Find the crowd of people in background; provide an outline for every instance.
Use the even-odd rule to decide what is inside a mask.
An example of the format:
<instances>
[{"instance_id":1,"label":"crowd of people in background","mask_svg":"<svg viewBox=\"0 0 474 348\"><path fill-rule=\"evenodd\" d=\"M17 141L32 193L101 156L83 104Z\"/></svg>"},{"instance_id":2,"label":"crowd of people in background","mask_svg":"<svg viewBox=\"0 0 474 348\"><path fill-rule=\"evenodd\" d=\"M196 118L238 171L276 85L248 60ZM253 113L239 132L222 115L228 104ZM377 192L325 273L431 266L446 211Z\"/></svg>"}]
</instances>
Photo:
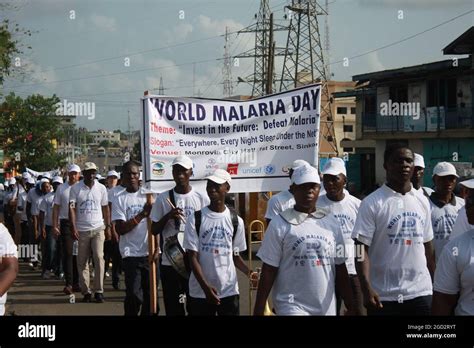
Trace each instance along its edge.
<instances>
[{"instance_id":1,"label":"crowd of people in background","mask_svg":"<svg viewBox=\"0 0 474 348\"><path fill-rule=\"evenodd\" d=\"M383 165L386 171L386 182L361 200L348 191L348 177L344 161L339 158L330 158L320 172L306 161L294 160L289 172L290 186L269 199L266 215L267 229L257 255L263 263L260 274L248 268L241 255L247 248L244 222L226 202L232 186L232 176L220 168L207 178L206 192L200 192L189 184L194 171L192 159L179 155L171 164L175 187L159 194L145 194L141 189L140 163L132 161L125 163L121 174L110 170L105 178L98 177L96 164L88 161L81 170L76 164L69 165L66 177L42 175L35 178L26 172L5 182L3 204L5 227L0 224L0 243L10 247L1 249L0 257L9 260L0 270L10 275L0 277L0 311L5 303L7 290L13 281L12 274L17 269L15 244L41 245L41 277L64 279L64 294L82 292L84 302L104 303L104 277L111 275L114 290L121 289L120 274L125 281L124 314L132 316L159 312L159 308L150 309L150 262L158 261L166 315L240 315L238 269L253 283L259 278L254 314L263 315L271 293L273 313L280 315L474 315L474 204L474 179L460 180L454 166L447 162L439 162L433 169L433 188L422 187L425 165L423 157L402 144L391 144L385 149ZM149 255L149 232L153 235L157 246L155 255ZM38 268L40 259L35 256L24 260L33 269ZM149 217L152 223L150 232L146 222Z\"/></svg>"}]
</instances>

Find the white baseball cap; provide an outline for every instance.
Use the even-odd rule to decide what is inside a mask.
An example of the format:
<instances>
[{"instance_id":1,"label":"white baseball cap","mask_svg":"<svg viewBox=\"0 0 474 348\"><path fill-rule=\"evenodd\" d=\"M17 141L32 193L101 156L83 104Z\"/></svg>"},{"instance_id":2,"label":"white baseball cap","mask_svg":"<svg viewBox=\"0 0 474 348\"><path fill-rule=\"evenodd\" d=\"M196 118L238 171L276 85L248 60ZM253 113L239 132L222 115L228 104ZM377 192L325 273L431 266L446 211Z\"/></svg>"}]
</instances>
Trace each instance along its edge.
<instances>
[{"instance_id":1,"label":"white baseball cap","mask_svg":"<svg viewBox=\"0 0 474 348\"><path fill-rule=\"evenodd\" d=\"M347 176L347 174L344 161L341 158L335 157L328 159L322 171L322 174L335 175L343 174L343 175Z\"/></svg>"},{"instance_id":2,"label":"white baseball cap","mask_svg":"<svg viewBox=\"0 0 474 348\"><path fill-rule=\"evenodd\" d=\"M447 162L440 162L434 167L433 172L433 178L435 175L440 176L444 176L453 175L457 177L459 177L456 172L455 168L451 163Z\"/></svg>"},{"instance_id":3,"label":"white baseball cap","mask_svg":"<svg viewBox=\"0 0 474 348\"><path fill-rule=\"evenodd\" d=\"M303 166L310 166L310 165L307 161L299 159L298 159L294 161L291 166L291 169L295 170L297 168Z\"/></svg>"},{"instance_id":4,"label":"white baseball cap","mask_svg":"<svg viewBox=\"0 0 474 348\"><path fill-rule=\"evenodd\" d=\"M35 179L32 177L30 177L27 179L27 183L33 185L35 185Z\"/></svg>"},{"instance_id":5,"label":"white baseball cap","mask_svg":"<svg viewBox=\"0 0 474 348\"><path fill-rule=\"evenodd\" d=\"M84 171L91 170L96 170L96 172L98 168L97 167L95 163L91 162L86 162L84 166Z\"/></svg>"},{"instance_id":6,"label":"white baseball cap","mask_svg":"<svg viewBox=\"0 0 474 348\"><path fill-rule=\"evenodd\" d=\"M79 166L75 164L70 164L68 168L68 172L75 172L80 173L81 171L80 167Z\"/></svg>"},{"instance_id":7,"label":"white baseball cap","mask_svg":"<svg viewBox=\"0 0 474 348\"><path fill-rule=\"evenodd\" d=\"M30 173L26 172L23 172L22 174L22 178L25 179L27 179L31 176Z\"/></svg>"},{"instance_id":8,"label":"white baseball cap","mask_svg":"<svg viewBox=\"0 0 474 348\"><path fill-rule=\"evenodd\" d=\"M300 185L306 183L315 183L320 184L320 179L319 174L317 169L311 166L300 166L294 170L293 174L291 179L293 184Z\"/></svg>"},{"instance_id":9,"label":"white baseball cap","mask_svg":"<svg viewBox=\"0 0 474 348\"><path fill-rule=\"evenodd\" d=\"M472 179L471 179L460 182L460 184L470 189L474 189L474 178Z\"/></svg>"},{"instance_id":10,"label":"white baseball cap","mask_svg":"<svg viewBox=\"0 0 474 348\"><path fill-rule=\"evenodd\" d=\"M42 178L40 181L40 186L44 183L50 183L49 179L46 178Z\"/></svg>"},{"instance_id":11,"label":"white baseball cap","mask_svg":"<svg viewBox=\"0 0 474 348\"><path fill-rule=\"evenodd\" d=\"M9 186L17 184L16 183L16 179L12 177L9 181Z\"/></svg>"},{"instance_id":12,"label":"white baseball cap","mask_svg":"<svg viewBox=\"0 0 474 348\"><path fill-rule=\"evenodd\" d=\"M52 183L58 183L62 184L63 182L63 181L62 177L58 176L55 176L54 178L53 176Z\"/></svg>"},{"instance_id":13,"label":"white baseball cap","mask_svg":"<svg viewBox=\"0 0 474 348\"><path fill-rule=\"evenodd\" d=\"M46 173L42 175L42 177L47 179L51 180L51 176L50 173Z\"/></svg>"},{"instance_id":14,"label":"white baseball cap","mask_svg":"<svg viewBox=\"0 0 474 348\"><path fill-rule=\"evenodd\" d=\"M229 173L225 170L221 169L216 169L213 174L205 178L206 180L210 180L218 184L222 184L226 182L230 185L231 181L231 177Z\"/></svg>"},{"instance_id":15,"label":"white baseball cap","mask_svg":"<svg viewBox=\"0 0 474 348\"><path fill-rule=\"evenodd\" d=\"M414 166L417 167L425 168L425 165L423 156L419 154L415 153L414 154Z\"/></svg>"},{"instance_id":16,"label":"white baseball cap","mask_svg":"<svg viewBox=\"0 0 474 348\"><path fill-rule=\"evenodd\" d=\"M193 167L193 163L191 159L187 156L183 155L180 155L173 160L172 165L172 166L177 165L179 165L187 169L191 169Z\"/></svg>"},{"instance_id":17,"label":"white baseball cap","mask_svg":"<svg viewBox=\"0 0 474 348\"><path fill-rule=\"evenodd\" d=\"M98 172L95 176L95 177L97 180L101 180L104 179Z\"/></svg>"},{"instance_id":18,"label":"white baseball cap","mask_svg":"<svg viewBox=\"0 0 474 348\"><path fill-rule=\"evenodd\" d=\"M115 177L119 178L119 176L118 172L114 171L116 170L112 170L107 173L107 177L115 176Z\"/></svg>"},{"instance_id":19,"label":"white baseball cap","mask_svg":"<svg viewBox=\"0 0 474 348\"><path fill-rule=\"evenodd\" d=\"M5 189L4 185L0 183L0 191L4 191Z\"/></svg>"}]
</instances>

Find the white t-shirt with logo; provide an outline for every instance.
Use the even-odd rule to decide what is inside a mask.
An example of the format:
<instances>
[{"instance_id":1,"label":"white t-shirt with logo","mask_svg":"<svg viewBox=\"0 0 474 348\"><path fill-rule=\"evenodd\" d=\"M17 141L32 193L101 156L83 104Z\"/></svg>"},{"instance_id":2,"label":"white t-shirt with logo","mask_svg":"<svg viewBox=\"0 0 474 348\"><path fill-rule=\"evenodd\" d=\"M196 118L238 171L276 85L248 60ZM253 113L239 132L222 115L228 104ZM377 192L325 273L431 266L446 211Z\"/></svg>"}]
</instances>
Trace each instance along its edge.
<instances>
[{"instance_id":1,"label":"white t-shirt with logo","mask_svg":"<svg viewBox=\"0 0 474 348\"><path fill-rule=\"evenodd\" d=\"M45 225L49 226L53 226L52 219L52 214L54 202L54 198L55 194L54 192L50 192L44 196L40 204L40 211L42 211L45 213L44 220Z\"/></svg>"},{"instance_id":2,"label":"white t-shirt with logo","mask_svg":"<svg viewBox=\"0 0 474 348\"><path fill-rule=\"evenodd\" d=\"M90 190L82 180L71 187L69 200L71 204L73 201L75 205L76 221L76 227L79 232L84 232L100 228L104 225L102 210L102 206L108 206L107 192L105 186L95 182Z\"/></svg>"},{"instance_id":3,"label":"white t-shirt with logo","mask_svg":"<svg viewBox=\"0 0 474 348\"><path fill-rule=\"evenodd\" d=\"M119 243L119 249L122 257L142 257L148 255L148 240L147 219L143 218L139 223L132 231L120 236ZM147 199L146 195L139 192L131 193L124 190L120 194L116 195L112 203L112 221L128 221L132 219L142 211Z\"/></svg>"},{"instance_id":4,"label":"white t-shirt with logo","mask_svg":"<svg viewBox=\"0 0 474 348\"><path fill-rule=\"evenodd\" d=\"M220 213L212 211L207 206L201 209L201 223L199 237L196 231L194 213L188 217L185 229L184 246L185 250L190 250L198 252L198 260L200 264L205 278L209 284L217 289L218 297L223 298L239 294L238 284L236 270L233 259L234 252L241 252L246 250L246 245L243 220L238 216L238 227L235 236L234 235L230 210L227 207L224 212ZM191 297L196 298L207 298L193 273L191 273L189 284L189 292Z\"/></svg>"},{"instance_id":5,"label":"white t-shirt with logo","mask_svg":"<svg viewBox=\"0 0 474 348\"><path fill-rule=\"evenodd\" d=\"M0 223L0 259L3 257L13 257L18 258L17 247L14 242L10 234L4 225ZM3 316L5 312L5 305L7 298L7 292L2 296L0 296L0 316Z\"/></svg>"},{"instance_id":6,"label":"white t-shirt with logo","mask_svg":"<svg viewBox=\"0 0 474 348\"><path fill-rule=\"evenodd\" d=\"M73 185L72 186L68 183L70 182L65 182L58 187L56 193L54 200L54 204L59 206L59 220L64 219L68 220L69 218L69 200L70 190Z\"/></svg>"},{"instance_id":7,"label":"white t-shirt with logo","mask_svg":"<svg viewBox=\"0 0 474 348\"><path fill-rule=\"evenodd\" d=\"M450 241L444 248L438 261L435 272L434 281L434 290L441 293L455 295L460 294L455 311L455 315L465 315L474 316L474 228Z\"/></svg>"},{"instance_id":8,"label":"white t-shirt with logo","mask_svg":"<svg viewBox=\"0 0 474 348\"><path fill-rule=\"evenodd\" d=\"M272 219L280 213L285 210L291 208L295 205L295 200L293 194L286 190L285 190L271 197L267 204L267 208L265 216L266 219Z\"/></svg>"},{"instance_id":9,"label":"white t-shirt with logo","mask_svg":"<svg viewBox=\"0 0 474 348\"><path fill-rule=\"evenodd\" d=\"M431 217L434 236L433 245L434 243L436 261L441 254L443 247L448 243L453 226L458 216L458 212L464 205L464 200L458 197L454 196L454 205L450 203L446 204L440 208L430 199Z\"/></svg>"},{"instance_id":10,"label":"white t-shirt with logo","mask_svg":"<svg viewBox=\"0 0 474 348\"><path fill-rule=\"evenodd\" d=\"M352 234L361 201L355 197L345 192L343 200L337 202L330 200L325 194L319 197L316 205L330 214L339 221L344 240L348 258L347 257L346 264L347 270L350 275L356 275L355 262L354 258L355 256L354 240L352 238Z\"/></svg>"},{"instance_id":11,"label":"white t-shirt with logo","mask_svg":"<svg viewBox=\"0 0 474 348\"><path fill-rule=\"evenodd\" d=\"M194 212L200 210L209 204L209 200L208 196L192 188L191 191L186 194L181 194L174 192L175 206L183 209L186 221L189 217L189 216L194 215ZM169 197L169 191L159 194L152 208L151 214L150 216L152 221L157 222L161 220L164 215L171 211L171 207L167 200ZM161 235L164 246L166 239L179 233L179 229L181 228L181 236L178 235L179 239L184 240L184 226L180 226L176 230L175 219L170 219L166 224ZM166 254L162 251L162 264L168 266L172 265ZM180 224L184 224L181 221Z\"/></svg>"},{"instance_id":12,"label":"white t-shirt with logo","mask_svg":"<svg viewBox=\"0 0 474 348\"><path fill-rule=\"evenodd\" d=\"M433 237L430 210L427 199L423 199L414 189L403 195L393 190L385 184L365 198L361 203L352 237L365 245L369 246L370 270L370 281L373 288L379 295L382 301L397 301L401 299L407 300L432 294L432 285L425 255L424 243L431 241Z\"/></svg>"},{"instance_id":13,"label":"white t-shirt with logo","mask_svg":"<svg viewBox=\"0 0 474 348\"><path fill-rule=\"evenodd\" d=\"M344 252L337 252L338 249L344 248L344 243L341 231L335 234L332 228L337 222L330 216L320 219L310 215L299 225L291 224L284 220L282 216L278 214L270 223L265 234L263 242L257 255L264 263L274 267L278 267L278 272L272 290L273 302L277 315L336 315L335 281L336 277L335 265L341 264L345 262Z\"/></svg>"},{"instance_id":14,"label":"white t-shirt with logo","mask_svg":"<svg viewBox=\"0 0 474 348\"><path fill-rule=\"evenodd\" d=\"M460 210L459 209L458 215L453 226L451 234L449 238L450 240L455 238L468 231L472 229L474 229L474 225L470 224L469 223L467 218L466 209L464 205Z\"/></svg>"},{"instance_id":15,"label":"white t-shirt with logo","mask_svg":"<svg viewBox=\"0 0 474 348\"><path fill-rule=\"evenodd\" d=\"M36 188L34 187L29 190L29 191L27 195L27 202L31 204L31 215L33 215L38 216L40 211L39 207L44 196L42 193L38 195Z\"/></svg>"}]
</instances>

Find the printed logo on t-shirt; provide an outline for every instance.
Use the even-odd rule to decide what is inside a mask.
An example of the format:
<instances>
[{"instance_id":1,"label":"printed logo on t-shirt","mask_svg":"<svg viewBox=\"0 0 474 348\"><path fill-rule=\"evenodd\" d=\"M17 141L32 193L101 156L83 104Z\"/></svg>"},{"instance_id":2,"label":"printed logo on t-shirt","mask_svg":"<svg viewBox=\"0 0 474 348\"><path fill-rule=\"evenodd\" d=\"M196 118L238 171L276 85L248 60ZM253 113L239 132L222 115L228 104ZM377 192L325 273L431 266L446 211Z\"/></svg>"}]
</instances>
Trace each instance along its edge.
<instances>
[{"instance_id":1,"label":"printed logo on t-shirt","mask_svg":"<svg viewBox=\"0 0 474 348\"><path fill-rule=\"evenodd\" d=\"M99 211L98 205L97 204L94 200L90 199L88 199L80 203L79 210L80 214L91 214Z\"/></svg>"},{"instance_id":2,"label":"printed logo on t-shirt","mask_svg":"<svg viewBox=\"0 0 474 348\"><path fill-rule=\"evenodd\" d=\"M424 227L425 222L422 216L420 216L417 212L407 211L397 215L391 219L387 228L390 231L396 231L393 233L388 233L389 240L389 244L394 245L405 245L409 246L413 244L419 244L423 242L423 235L422 231ZM417 224L419 224L420 228L417 228Z\"/></svg>"},{"instance_id":3,"label":"printed logo on t-shirt","mask_svg":"<svg viewBox=\"0 0 474 348\"><path fill-rule=\"evenodd\" d=\"M449 239L450 234L453 228L455 221L457 218L458 214L449 214L447 213L443 215L438 217L433 223L434 237L435 240L440 240Z\"/></svg>"},{"instance_id":4,"label":"printed logo on t-shirt","mask_svg":"<svg viewBox=\"0 0 474 348\"><path fill-rule=\"evenodd\" d=\"M127 206L126 210L126 214L127 220L133 219L134 217L140 213L143 209L143 205L141 204L133 204L129 206ZM144 221L143 219L142 221Z\"/></svg>"},{"instance_id":5,"label":"printed logo on t-shirt","mask_svg":"<svg viewBox=\"0 0 474 348\"><path fill-rule=\"evenodd\" d=\"M294 252L293 257L295 267L311 267L331 265L331 261L335 255L335 250L333 241L324 236L318 235L308 234L299 238L293 243L292 249Z\"/></svg>"},{"instance_id":6,"label":"printed logo on t-shirt","mask_svg":"<svg viewBox=\"0 0 474 348\"><path fill-rule=\"evenodd\" d=\"M354 220L351 216L341 213L337 214L332 215L339 221L341 228L343 234L345 238L351 238L352 230L350 226L354 226L355 225L355 221Z\"/></svg>"},{"instance_id":7,"label":"printed logo on t-shirt","mask_svg":"<svg viewBox=\"0 0 474 348\"><path fill-rule=\"evenodd\" d=\"M222 255L226 255L231 253L232 245L228 242L232 240L232 232L227 230L221 226L215 226L207 230L202 233L201 239L204 240L210 235L210 240L207 242L202 242L201 247L202 252L210 253L216 255L220 254Z\"/></svg>"}]
</instances>

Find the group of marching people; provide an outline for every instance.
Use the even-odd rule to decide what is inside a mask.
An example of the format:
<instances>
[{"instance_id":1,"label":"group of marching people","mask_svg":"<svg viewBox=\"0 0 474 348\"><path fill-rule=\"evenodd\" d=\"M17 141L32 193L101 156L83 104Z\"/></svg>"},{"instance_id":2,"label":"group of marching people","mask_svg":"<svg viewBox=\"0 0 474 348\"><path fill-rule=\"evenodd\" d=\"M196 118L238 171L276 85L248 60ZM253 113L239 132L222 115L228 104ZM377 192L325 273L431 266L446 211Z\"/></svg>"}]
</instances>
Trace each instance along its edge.
<instances>
[{"instance_id":1,"label":"group of marching people","mask_svg":"<svg viewBox=\"0 0 474 348\"><path fill-rule=\"evenodd\" d=\"M433 169L434 190L421 186L425 166L423 157L402 144L390 144L384 152L385 183L361 201L346 190L347 176L344 160L330 157L321 172L303 160L294 161L289 171L290 186L269 199L266 213L267 227L257 255L263 263L260 274L249 269L240 254L247 249L244 221L225 201L232 184L232 176L221 168L206 178L206 192L200 192L189 184L193 173L193 162L188 156L177 156L171 164L175 187L156 195L141 191L140 163L130 161L124 164L120 184L116 185L117 173L108 173L113 177L108 188L96 181L97 167L89 161L82 170L83 179L78 182L81 171L76 165L69 166L67 182L62 183L56 179L40 178L39 185L25 177L24 192L17 192L21 224L27 232L43 236L43 276L51 269L58 274L65 273L65 294L81 289L84 301L104 302L104 241L110 240L114 268L114 287L118 286L119 267L123 270L125 283L124 315L150 315L150 263L158 261L166 315L240 315L237 269L258 286L254 315L263 315L271 292L273 313L280 315L474 315L474 218L474 179L462 181L461 198L454 194L458 176L452 163L440 162ZM148 255L148 218L157 247L154 255ZM57 240L62 249L62 267L50 260L58 260L52 240ZM90 287L89 261L91 254L95 271L94 286ZM179 267L179 260L184 262L185 269ZM73 252L75 241L79 250ZM37 204L36 196L43 198Z\"/></svg>"}]
</instances>

